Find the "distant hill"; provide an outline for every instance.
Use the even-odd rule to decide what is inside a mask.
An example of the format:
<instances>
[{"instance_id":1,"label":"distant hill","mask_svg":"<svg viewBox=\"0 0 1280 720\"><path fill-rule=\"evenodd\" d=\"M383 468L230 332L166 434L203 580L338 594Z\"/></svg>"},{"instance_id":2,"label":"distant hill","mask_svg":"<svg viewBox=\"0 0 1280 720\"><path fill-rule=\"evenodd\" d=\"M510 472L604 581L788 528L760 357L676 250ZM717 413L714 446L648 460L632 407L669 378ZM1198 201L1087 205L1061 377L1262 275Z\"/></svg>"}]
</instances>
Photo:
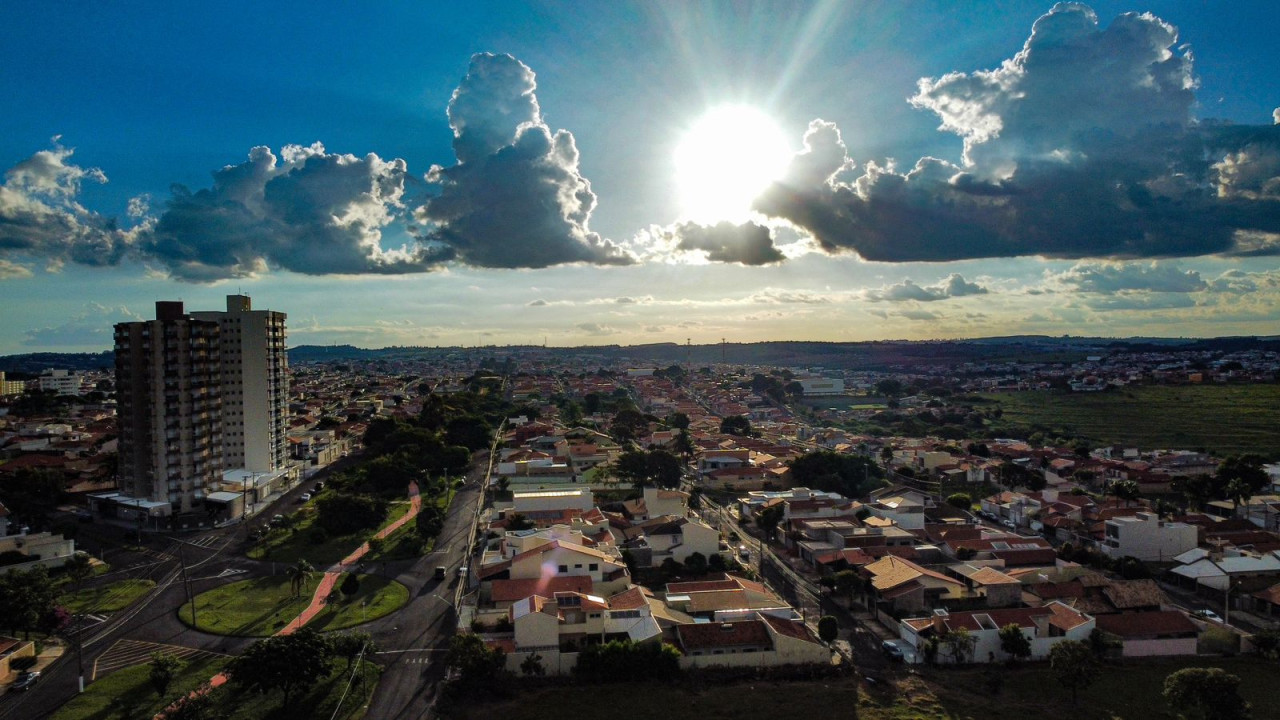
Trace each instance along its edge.
<instances>
[{"instance_id":1,"label":"distant hill","mask_svg":"<svg viewBox=\"0 0 1280 720\"><path fill-rule=\"evenodd\" d=\"M1161 352L1176 351L1231 352L1250 350L1280 351L1280 337L1164 338L1099 338L1027 335L944 341L898 341L840 342L793 341L683 345L672 343L565 347L499 346L476 348L392 347L373 349L344 345L301 345L288 350L291 363L425 359L464 356L504 358L534 355L548 358L591 357L605 364L622 363L663 366L688 363L699 365L722 363L747 366L816 367L845 370L909 370L916 367L971 362L1071 362L1088 356L1122 352ZM113 367L113 351L98 353L35 353L0 357L0 371L34 374L48 368L84 370Z\"/></svg>"},{"instance_id":2,"label":"distant hill","mask_svg":"<svg viewBox=\"0 0 1280 720\"><path fill-rule=\"evenodd\" d=\"M0 356L0 371L10 374L23 374L36 375L47 369L65 369L79 371L95 370L114 367L114 351L106 351L98 353L34 353L4 356Z\"/></svg>"}]
</instances>

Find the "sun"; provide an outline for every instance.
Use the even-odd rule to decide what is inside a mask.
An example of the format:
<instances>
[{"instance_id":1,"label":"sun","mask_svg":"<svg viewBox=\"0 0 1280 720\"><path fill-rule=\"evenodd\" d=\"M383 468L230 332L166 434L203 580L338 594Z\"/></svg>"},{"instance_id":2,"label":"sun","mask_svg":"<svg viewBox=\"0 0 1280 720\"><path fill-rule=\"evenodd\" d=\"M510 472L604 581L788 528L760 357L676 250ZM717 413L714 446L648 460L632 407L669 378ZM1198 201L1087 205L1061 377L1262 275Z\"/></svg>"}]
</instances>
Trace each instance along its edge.
<instances>
[{"instance_id":1,"label":"sun","mask_svg":"<svg viewBox=\"0 0 1280 720\"><path fill-rule=\"evenodd\" d=\"M757 108L743 105L724 105L708 111L691 126L680 141L674 155L677 185L683 219L707 224L728 220L739 224L752 216L751 204L771 183L781 177L792 155L786 136L772 119Z\"/></svg>"}]
</instances>

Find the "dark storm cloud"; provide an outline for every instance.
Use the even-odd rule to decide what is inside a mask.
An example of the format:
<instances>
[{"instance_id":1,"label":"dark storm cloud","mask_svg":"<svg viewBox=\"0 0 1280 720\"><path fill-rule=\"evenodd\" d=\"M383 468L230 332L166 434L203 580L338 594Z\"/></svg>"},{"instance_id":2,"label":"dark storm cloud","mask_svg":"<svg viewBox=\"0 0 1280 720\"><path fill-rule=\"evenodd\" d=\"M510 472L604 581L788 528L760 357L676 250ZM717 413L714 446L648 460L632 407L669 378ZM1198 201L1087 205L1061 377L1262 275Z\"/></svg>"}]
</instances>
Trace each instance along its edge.
<instances>
[{"instance_id":1,"label":"dark storm cloud","mask_svg":"<svg viewBox=\"0 0 1280 720\"><path fill-rule=\"evenodd\" d=\"M765 265L783 262L786 257L774 247L772 234L769 228L752 222L747 222L740 225L725 221L711 226L689 223L678 224L665 233L669 235L668 240L675 250L689 252L703 252L707 260L714 262L737 263L750 266Z\"/></svg>"},{"instance_id":2,"label":"dark storm cloud","mask_svg":"<svg viewBox=\"0 0 1280 720\"><path fill-rule=\"evenodd\" d=\"M120 229L114 220L85 209L78 201L81 184L86 181L104 183L108 180L101 170L94 168L85 169L68 161L74 151L57 144L56 137L54 147L34 154L6 171L0 190L0 279L29 276L31 270L4 257L21 257L45 261L55 266L68 261L93 266L115 265L127 254L134 239L134 231Z\"/></svg>"},{"instance_id":3,"label":"dark storm cloud","mask_svg":"<svg viewBox=\"0 0 1280 720\"><path fill-rule=\"evenodd\" d=\"M966 142L961 166L926 156L907 169L867 162L859 178L848 180L852 163L834 124L814 120L788 175L757 201L758 210L808 229L826 252L854 251L867 259L885 261L940 261L986 257L1037 255L1068 258L1189 256L1207 254L1275 254L1280 245L1280 126L1237 127L1192 121L1195 83L1190 53L1177 46L1177 29L1148 14L1123 14L1103 30L1089 7L1062 2L1037 21L1023 49L997 69L922 79L912 104L938 114L942 130L954 132Z\"/></svg>"},{"instance_id":4,"label":"dark storm cloud","mask_svg":"<svg viewBox=\"0 0 1280 720\"><path fill-rule=\"evenodd\" d=\"M448 251L419 246L387 250L382 249L383 230L401 212L406 172L404 160L385 161L372 153L363 157L328 153L318 142L309 147L285 146L279 159L266 147L253 148L246 163L225 167L214 174L213 187L194 192L176 185L155 227L140 243L143 260L159 262L177 279L201 282L252 275L273 267L308 274L406 273L428 271L450 256Z\"/></svg>"},{"instance_id":5,"label":"dark storm cloud","mask_svg":"<svg viewBox=\"0 0 1280 720\"><path fill-rule=\"evenodd\" d=\"M537 268L569 263L630 264L635 260L618 246L589 230L588 223L597 198L578 169L579 157L572 134L564 130L552 131L542 119L534 91L536 87L534 72L510 55L477 54L472 57L468 73L452 96L448 111L458 163L451 167L433 167L426 179L439 186L441 192L416 211L416 218L426 226L423 237L431 243L449 247L460 261L473 266L507 268Z\"/></svg>"},{"instance_id":6,"label":"dark storm cloud","mask_svg":"<svg viewBox=\"0 0 1280 720\"><path fill-rule=\"evenodd\" d=\"M906 301L929 302L964 296L988 294L987 288L967 281L958 273L954 273L945 280L933 286L921 286L907 278L900 283L877 290L871 290L864 293L866 299L875 302L881 301L896 302Z\"/></svg>"}]
</instances>

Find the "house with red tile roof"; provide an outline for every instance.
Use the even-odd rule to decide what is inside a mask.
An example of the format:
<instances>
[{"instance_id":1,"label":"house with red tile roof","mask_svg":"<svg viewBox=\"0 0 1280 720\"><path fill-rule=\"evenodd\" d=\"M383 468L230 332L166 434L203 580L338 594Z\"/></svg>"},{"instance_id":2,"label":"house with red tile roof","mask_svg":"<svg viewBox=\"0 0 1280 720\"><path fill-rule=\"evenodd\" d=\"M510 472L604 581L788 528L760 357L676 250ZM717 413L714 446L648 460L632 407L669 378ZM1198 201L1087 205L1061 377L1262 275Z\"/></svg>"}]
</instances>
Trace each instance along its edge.
<instances>
[{"instance_id":1,"label":"house with red tile roof","mask_svg":"<svg viewBox=\"0 0 1280 720\"><path fill-rule=\"evenodd\" d=\"M720 622L678 625L675 629L676 646L682 652L681 667L759 667L804 664L830 664L832 655L831 650L824 645L799 621L763 612L756 612L742 618Z\"/></svg>"},{"instance_id":2,"label":"house with red tile roof","mask_svg":"<svg viewBox=\"0 0 1280 720\"><path fill-rule=\"evenodd\" d=\"M1052 647L1065 640L1086 640L1097 624L1093 617L1056 601L1039 608L1012 608L950 613L943 609L935 609L931 616L902 619L899 624L900 637L915 648L917 658L922 656L921 648L928 638L943 639L949 634L963 628L975 642L972 655L966 658L957 658L948 654L944 648L937 654L937 661L943 663L966 662L993 662L1009 660L1010 656L1002 650L999 635L1000 629L1011 624L1017 625L1031 644L1031 659L1042 659L1047 657Z\"/></svg>"}]
</instances>

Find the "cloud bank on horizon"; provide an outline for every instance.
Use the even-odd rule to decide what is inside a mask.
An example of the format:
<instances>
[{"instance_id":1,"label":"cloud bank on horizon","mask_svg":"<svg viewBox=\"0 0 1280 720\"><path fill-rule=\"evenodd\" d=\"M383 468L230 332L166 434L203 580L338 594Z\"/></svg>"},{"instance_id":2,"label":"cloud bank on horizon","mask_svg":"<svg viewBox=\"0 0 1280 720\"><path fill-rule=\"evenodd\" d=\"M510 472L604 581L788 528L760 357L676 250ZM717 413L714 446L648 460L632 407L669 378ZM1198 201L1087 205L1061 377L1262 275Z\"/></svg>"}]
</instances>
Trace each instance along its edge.
<instances>
[{"instance_id":1,"label":"cloud bank on horizon","mask_svg":"<svg viewBox=\"0 0 1280 720\"><path fill-rule=\"evenodd\" d=\"M72 150L56 144L9 169L0 188L0 279L30 276L32 263L108 266L135 259L180 281L207 282L283 270L310 275L422 273L453 263L482 268L542 268L565 264L626 265L646 261L700 261L758 266L784 262L775 225L800 229L822 251L888 263L1025 256L1098 260L1280 254L1280 107L1269 125L1247 126L1197 121L1193 60L1172 26L1150 14L1125 13L1103 29L1091 8L1061 2L1036 22L1022 49L997 68L921 79L911 105L939 116L939 130L961 137L965 149L956 162L925 156L906 169L887 161L854 161L835 122L813 120L785 175L757 200L760 222L653 226L626 243L614 242L589 229L597 198L579 168L579 153L571 131L551 129L541 114L534 71L510 55L476 54L447 106L456 163L432 166L420 181L403 160L330 153L321 145L251 148L247 161L214 172L212 187L194 190L175 185L156 216L132 202L128 228L79 204L81 183L107 181L104 172L71 164ZM988 292L955 274L936 287L905 282L867 293L865 299L930 301ZM1203 288L1204 280L1140 267L1131 283ZM1120 271L1062 278L1059 286L1085 290L1125 280Z\"/></svg>"}]
</instances>

